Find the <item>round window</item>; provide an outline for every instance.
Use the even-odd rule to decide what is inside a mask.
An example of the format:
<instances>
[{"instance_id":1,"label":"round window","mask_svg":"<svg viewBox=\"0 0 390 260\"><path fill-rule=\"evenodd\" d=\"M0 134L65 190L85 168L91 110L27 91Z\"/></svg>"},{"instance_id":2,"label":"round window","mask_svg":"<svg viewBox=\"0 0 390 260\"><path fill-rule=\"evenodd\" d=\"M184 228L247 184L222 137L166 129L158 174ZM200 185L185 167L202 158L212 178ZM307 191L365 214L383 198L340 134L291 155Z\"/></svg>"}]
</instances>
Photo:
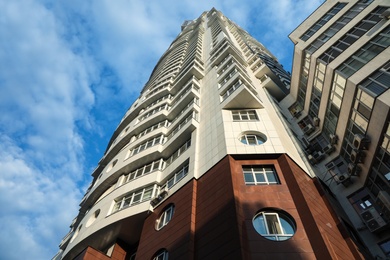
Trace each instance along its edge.
<instances>
[{"instance_id":1,"label":"round window","mask_svg":"<svg viewBox=\"0 0 390 260\"><path fill-rule=\"evenodd\" d=\"M96 220L100 213L100 209L99 209L95 211L94 214L91 215L86 224L86 227L88 227Z\"/></svg>"},{"instance_id":2,"label":"round window","mask_svg":"<svg viewBox=\"0 0 390 260\"><path fill-rule=\"evenodd\" d=\"M282 241L286 240L290 238L295 234L296 230L296 225L294 219L287 213L282 211L268 210L257 213L253 219L253 225L256 231L262 236L267 239L275 241Z\"/></svg>"},{"instance_id":3,"label":"round window","mask_svg":"<svg viewBox=\"0 0 390 260\"><path fill-rule=\"evenodd\" d=\"M106 171L107 172L109 172L111 170L113 170L111 169L115 166L118 161L118 159L115 159L109 166Z\"/></svg>"},{"instance_id":4,"label":"round window","mask_svg":"<svg viewBox=\"0 0 390 260\"><path fill-rule=\"evenodd\" d=\"M240 141L243 143L249 145L260 145L266 142L267 140L266 136L263 134L258 132L254 132L252 133L246 133L242 135L241 134Z\"/></svg>"},{"instance_id":5,"label":"round window","mask_svg":"<svg viewBox=\"0 0 390 260\"><path fill-rule=\"evenodd\" d=\"M82 224L80 224L80 225L76 230L73 235L70 241L70 243L74 241L74 240L78 235L82 227Z\"/></svg>"}]
</instances>

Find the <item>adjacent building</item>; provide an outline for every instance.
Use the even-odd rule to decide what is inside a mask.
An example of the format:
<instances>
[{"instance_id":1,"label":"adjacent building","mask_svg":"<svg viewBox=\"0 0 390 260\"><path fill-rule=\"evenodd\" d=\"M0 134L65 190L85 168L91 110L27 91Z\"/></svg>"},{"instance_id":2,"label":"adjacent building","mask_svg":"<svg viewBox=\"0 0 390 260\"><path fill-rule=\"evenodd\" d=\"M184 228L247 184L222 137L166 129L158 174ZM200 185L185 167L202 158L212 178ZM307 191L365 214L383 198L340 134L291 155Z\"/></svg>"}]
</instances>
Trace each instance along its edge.
<instances>
[{"instance_id":1,"label":"adjacent building","mask_svg":"<svg viewBox=\"0 0 390 260\"><path fill-rule=\"evenodd\" d=\"M105 153L92 174L93 180L80 204L79 215L71 222L70 231L61 241L60 250L54 259L274 259L360 259L374 257L385 259L390 253L389 211L390 149L390 90L390 29L388 1L339 1L327 0L289 36L295 45L292 75L284 70L275 57L261 44L240 27L214 8L192 21L185 21L179 34L159 60L137 99L130 107L115 130Z\"/></svg>"},{"instance_id":2,"label":"adjacent building","mask_svg":"<svg viewBox=\"0 0 390 260\"><path fill-rule=\"evenodd\" d=\"M305 150L305 155L317 177L325 188L344 225L355 239L361 250L372 257L383 259L390 256L390 148L389 144L390 134L390 117L389 113L390 103L390 2L385 0L366 1L327 1L289 35L295 46L290 95L279 103L290 123L290 127L300 141Z\"/></svg>"}]
</instances>

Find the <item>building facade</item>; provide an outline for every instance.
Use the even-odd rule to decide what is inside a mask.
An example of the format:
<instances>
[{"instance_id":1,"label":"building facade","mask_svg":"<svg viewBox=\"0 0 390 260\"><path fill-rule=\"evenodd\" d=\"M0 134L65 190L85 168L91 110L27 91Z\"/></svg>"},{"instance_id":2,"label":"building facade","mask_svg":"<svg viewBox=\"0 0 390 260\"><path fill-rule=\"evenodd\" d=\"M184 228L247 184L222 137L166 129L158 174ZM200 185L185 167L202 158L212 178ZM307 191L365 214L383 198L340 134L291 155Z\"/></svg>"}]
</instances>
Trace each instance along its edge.
<instances>
[{"instance_id":1,"label":"building facade","mask_svg":"<svg viewBox=\"0 0 390 260\"><path fill-rule=\"evenodd\" d=\"M374 258L387 260L390 256L390 148L389 144L390 134L389 117L390 97L390 2L385 0L365 1L327 1L290 34L290 39L295 43L291 88L289 96L279 103L289 121L289 126L299 139L305 150L306 157L317 177L323 184L340 218L362 250Z\"/></svg>"},{"instance_id":2,"label":"building facade","mask_svg":"<svg viewBox=\"0 0 390 260\"><path fill-rule=\"evenodd\" d=\"M92 174L93 180L80 204L80 211L60 245L60 250L55 259L217 259L360 259L378 256L385 257L387 219L385 213L387 190L376 178L387 179L381 167L388 167L389 112L388 69L389 54L388 19L382 15L389 5L386 0L367 3L363 1L327 1L289 36L295 44L292 78L268 50L245 31L214 8L194 20L183 23L181 32L159 60L138 99L131 105L112 136L105 153ZM353 35L354 41L337 54L331 48L362 21L364 34ZM363 202L364 210L386 223L374 231L368 222L363 226L364 217L358 209ZM355 116L363 111L369 115L364 132L356 132L363 122ZM345 23L330 36L321 37L340 20ZM367 61L359 67L351 66L362 59ZM357 160L351 162L355 149ZM381 205L377 197L384 198Z\"/></svg>"}]
</instances>

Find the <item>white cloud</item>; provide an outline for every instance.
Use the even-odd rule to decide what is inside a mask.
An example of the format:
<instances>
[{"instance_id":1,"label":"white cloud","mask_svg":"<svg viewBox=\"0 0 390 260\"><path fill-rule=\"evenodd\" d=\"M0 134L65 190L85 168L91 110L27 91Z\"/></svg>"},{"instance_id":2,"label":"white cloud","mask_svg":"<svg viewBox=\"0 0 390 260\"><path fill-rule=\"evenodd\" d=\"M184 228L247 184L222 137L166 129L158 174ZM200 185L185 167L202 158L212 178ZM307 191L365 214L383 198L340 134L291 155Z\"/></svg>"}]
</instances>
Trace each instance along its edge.
<instances>
[{"instance_id":1,"label":"white cloud","mask_svg":"<svg viewBox=\"0 0 390 260\"><path fill-rule=\"evenodd\" d=\"M249 17L252 17L252 21L249 25L249 32L266 46L279 60L289 71L292 61L292 55L293 45L287 36L309 15L324 1L322 0L275 0L273 1L266 1L266 4L253 5Z\"/></svg>"},{"instance_id":2,"label":"white cloud","mask_svg":"<svg viewBox=\"0 0 390 260\"><path fill-rule=\"evenodd\" d=\"M47 259L53 256L61 239L67 232L70 221L76 214L81 193L76 182L82 181L84 168L83 151L84 140L80 135L77 124L85 119L94 102L94 95L89 85L93 76L89 68L89 61L74 54L70 45L63 39L62 34L65 29L52 13L42 5L32 1L0 1L2 16L0 20L0 58L1 62L0 79L2 94L0 98L0 108L2 112L0 116L0 201L2 208L1 214L0 259L18 259L27 256L31 259Z\"/></svg>"},{"instance_id":3,"label":"white cloud","mask_svg":"<svg viewBox=\"0 0 390 260\"><path fill-rule=\"evenodd\" d=\"M214 7L255 36L260 38L266 46L273 45L271 51L278 55L291 57L292 49L284 50L284 43L289 41L286 36L320 1L305 0L245 1L230 0L200 1L185 0L181 1L138 1L132 0L70 1L26 0L14 1L0 0L0 66L0 112L0 204L4 210L0 211L0 259L19 259L24 256L34 259L48 259L55 254L62 237L66 234L72 219L77 213L78 205L90 174L122 115L146 82L157 60L180 31L180 25L184 20L197 18L201 13Z\"/></svg>"}]
</instances>

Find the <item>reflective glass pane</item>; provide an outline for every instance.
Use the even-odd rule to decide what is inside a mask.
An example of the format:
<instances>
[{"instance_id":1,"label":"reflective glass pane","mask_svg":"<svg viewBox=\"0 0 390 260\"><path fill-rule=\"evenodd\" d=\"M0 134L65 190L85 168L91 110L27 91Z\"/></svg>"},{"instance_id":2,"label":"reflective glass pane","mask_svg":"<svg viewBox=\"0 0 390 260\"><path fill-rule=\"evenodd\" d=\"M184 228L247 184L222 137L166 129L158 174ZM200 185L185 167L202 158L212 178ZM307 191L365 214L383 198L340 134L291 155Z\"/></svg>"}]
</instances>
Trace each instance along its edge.
<instances>
[{"instance_id":1,"label":"reflective glass pane","mask_svg":"<svg viewBox=\"0 0 390 260\"><path fill-rule=\"evenodd\" d=\"M264 174L260 173L256 173L255 175L256 177L256 181L261 183L265 183L266 181Z\"/></svg>"},{"instance_id":2,"label":"reflective glass pane","mask_svg":"<svg viewBox=\"0 0 390 260\"><path fill-rule=\"evenodd\" d=\"M268 214L266 215L265 216L269 234L282 234L281 231L278 219L276 214Z\"/></svg>"},{"instance_id":3,"label":"reflective glass pane","mask_svg":"<svg viewBox=\"0 0 390 260\"><path fill-rule=\"evenodd\" d=\"M254 183L254 178L252 173L244 173L244 178L246 183Z\"/></svg>"}]
</instances>

